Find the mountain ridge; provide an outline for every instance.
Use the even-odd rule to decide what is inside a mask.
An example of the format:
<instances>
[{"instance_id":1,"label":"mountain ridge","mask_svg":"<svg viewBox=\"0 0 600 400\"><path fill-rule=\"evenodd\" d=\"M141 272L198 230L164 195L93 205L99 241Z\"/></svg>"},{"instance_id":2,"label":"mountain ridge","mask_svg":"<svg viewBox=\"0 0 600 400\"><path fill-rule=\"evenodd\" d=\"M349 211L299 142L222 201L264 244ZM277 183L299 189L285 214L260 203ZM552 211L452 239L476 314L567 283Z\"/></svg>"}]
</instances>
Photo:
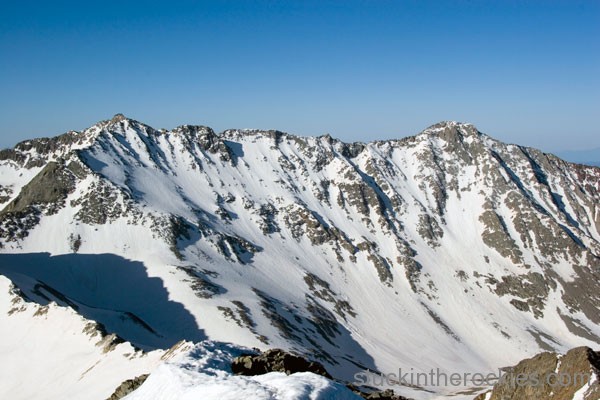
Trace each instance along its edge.
<instances>
[{"instance_id":1,"label":"mountain ridge","mask_svg":"<svg viewBox=\"0 0 600 400\"><path fill-rule=\"evenodd\" d=\"M120 115L82 131L49 139L24 141L0 156L0 274L27 273L23 291L33 297L36 280L75 303L86 318L97 320L137 346L154 350L159 335L170 344L189 337L179 337L175 331L190 332L195 323L205 337L252 347L276 346L306 354L323 361L336 377L350 379L358 370L395 371L399 364L425 370L437 364L446 369L488 370L515 362L540 350L564 351L580 345L600 345L599 281L600 273L600 169L576 165L531 148L501 143L478 131L473 125L448 122L433 125L421 134L401 139L347 144L329 136L300 137L277 131L227 130L217 135L208 127L184 125L162 132ZM119 272L139 268L139 288L130 291L139 301L102 292L103 285L127 292L124 285L110 283L101 262L89 270L82 259L107 253L124 260ZM169 328L169 313L151 314L143 283L153 279L152 288L187 311ZM34 253L49 253L47 262L71 253L72 265L53 277L41 263L24 266ZM424 398L452 393L449 388L403 388L407 397ZM95 287L95 297L82 292L79 286L91 282L108 282ZM393 332L404 339L405 346L398 350ZM156 306L169 311L170 302L157 302Z\"/></svg>"},{"instance_id":2,"label":"mountain ridge","mask_svg":"<svg viewBox=\"0 0 600 400\"><path fill-rule=\"evenodd\" d=\"M15 146L2 149L0 151L4 151L29 146L32 141L40 141L45 142L55 140L60 143L62 138L66 139L67 137L80 135L95 128L109 129L117 124L124 122L141 126L156 134L167 134L175 132L190 133L197 131L205 131L212 135L223 137L228 137L228 135L245 134L251 135L270 134L276 136L285 136L294 137L299 139L318 138L322 138L349 145L364 145L373 143L394 142L408 140L423 134L430 134L442 130L446 127L458 127L469 128L464 132L471 132L486 136L486 134L478 131L474 124L470 123L465 123L454 120L443 120L431 125L420 132L415 134L403 136L398 138L380 139L369 141L356 141L346 142L329 134L324 134L316 136L307 136L295 134L273 129L243 128L229 128L219 132L215 131L207 125L185 124L169 129L162 128L158 129L133 118L128 117L123 114L117 113L110 119L101 120L89 127L80 131L71 130L64 133L48 137L42 137L34 139L28 139L18 142ZM534 147L524 146L520 146L531 149L535 149ZM554 154L552 153L544 152L544 154Z\"/></svg>"},{"instance_id":3,"label":"mountain ridge","mask_svg":"<svg viewBox=\"0 0 600 400\"><path fill-rule=\"evenodd\" d=\"M484 133L478 131L475 125L454 120L446 120L433 124L417 134L388 139L368 141L358 141L346 142L326 134L315 136L305 136L272 129L268 130L252 128L229 128L217 133L210 126L184 124L171 129L157 129L137 120L118 113L110 119L102 120L81 131L70 131L54 136L23 140L11 148L0 149L0 158L7 158L11 151L18 150L27 151L31 149L37 149L49 145L49 151L55 150L57 145L74 143L80 144L87 138L90 145L95 137L94 133L89 137L85 137L91 131L96 130L98 134L105 130L109 133L118 123L124 123L138 125L150 134L175 134L179 133L193 137L199 133L204 133L209 137L232 138L240 137L240 135L267 135L272 136L277 140L281 137L290 137L305 141L310 138L324 139L336 143L340 143L348 147L363 147L368 144L404 142L412 140L421 135L434 135L441 132L446 128L464 128L462 133L481 135L490 139L495 140ZM546 156L552 156L567 162L588 167L600 168L600 166L591 163L572 161L562 158L560 154L556 154L552 152L541 152ZM529 150L541 151L534 147L524 146L511 143L505 143ZM40 146L31 145L38 142Z\"/></svg>"}]
</instances>

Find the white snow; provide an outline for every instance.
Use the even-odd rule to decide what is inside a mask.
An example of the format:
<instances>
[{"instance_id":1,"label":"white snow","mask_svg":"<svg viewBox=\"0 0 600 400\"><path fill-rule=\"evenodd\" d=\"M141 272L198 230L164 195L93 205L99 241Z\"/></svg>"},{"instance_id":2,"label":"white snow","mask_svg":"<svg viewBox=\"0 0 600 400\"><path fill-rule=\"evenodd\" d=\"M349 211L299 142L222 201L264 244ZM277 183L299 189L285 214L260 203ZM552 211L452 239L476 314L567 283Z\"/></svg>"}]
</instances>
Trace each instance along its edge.
<instances>
[{"instance_id":1,"label":"white snow","mask_svg":"<svg viewBox=\"0 0 600 400\"><path fill-rule=\"evenodd\" d=\"M342 385L312 373L297 373L289 375L274 372L256 376L236 376L229 371L229 364L235 355L239 355L242 349L230 345L208 341L200 343L185 356L176 361L163 363L146 381L139 389L124 398L128 400L189 400L201 398L207 400L237 400L241 398L256 400L295 400L299 399L322 400L357 400L361 398Z\"/></svg>"},{"instance_id":2,"label":"white snow","mask_svg":"<svg viewBox=\"0 0 600 400\"><path fill-rule=\"evenodd\" d=\"M164 351L156 351L145 353L135 349L128 343L122 343L111 349L106 351L110 338L104 340L96 330L89 328L90 321L84 319L72 310L52 303L45 307L25 301L15 294L10 281L0 275L0 356L2 360L0 364L0 398L6 399L25 400L39 398L50 400L77 399L95 399L108 398L122 381L152 371L161 361Z\"/></svg>"},{"instance_id":3,"label":"white snow","mask_svg":"<svg viewBox=\"0 0 600 400\"><path fill-rule=\"evenodd\" d=\"M586 396L587 392L595 385L598 385L598 380L597 376L594 372L593 370L589 372L591 373L591 374L594 378L588 382L589 383L583 385L578 391L574 393L572 400L586 400Z\"/></svg>"}]
</instances>

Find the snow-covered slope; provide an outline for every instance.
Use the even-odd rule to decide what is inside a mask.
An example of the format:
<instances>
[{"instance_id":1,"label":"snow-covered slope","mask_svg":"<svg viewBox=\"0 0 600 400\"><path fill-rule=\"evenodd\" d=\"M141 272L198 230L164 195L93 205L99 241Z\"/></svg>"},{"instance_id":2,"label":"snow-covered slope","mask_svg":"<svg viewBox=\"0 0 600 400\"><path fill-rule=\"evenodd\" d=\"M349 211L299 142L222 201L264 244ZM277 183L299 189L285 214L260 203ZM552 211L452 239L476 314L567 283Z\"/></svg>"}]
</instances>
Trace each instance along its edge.
<instances>
[{"instance_id":1,"label":"snow-covered slope","mask_svg":"<svg viewBox=\"0 0 600 400\"><path fill-rule=\"evenodd\" d=\"M242 354L243 350L235 346L206 341L197 345L185 357L181 357L175 361L162 364L153 372L139 389L124 398L128 400L190 400L194 399L213 400L236 400L240 398L262 400L278 399L283 400L305 399L310 400L361 400L360 396L356 395L343 385L309 372L302 372L289 375L280 372L276 372L255 376L236 376L231 373L230 366L234 357Z\"/></svg>"},{"instance_id":2,"label":"snow-covered slope","mask_svg":"<svg viewBox=\"0 0 600 400\"><path fill-rule=\"evenodd\" d=\"M145 350L164 349L181 340L215 340L260 348L279 347L304 353L323 362L334 376L348 380L363 369L394 373L400 368L427 372L438 367L447 372L491 372L548 348L559 351L582 345L594 347L600 343L600 169L572 164L530 148L504 144L479 132L472 125L449 122L434 125L415 137L389 141L347 144L329 137L303 138L276 131L230 130L217 135L207 127L185 126L162 132L121 115L80 132L71 132L53 139L27 141L0 153L0 274L8 276L29 297L42 304L49 299L71 308ZM403 395L424 399L456 393L464 388L395 387ZM43 296L35 291L39 284L46 288Z\"/></svg>"},{"instance_id":3,"label":"snow-covered slope","mask_svg":"<svg viewBox=\"0 0 600 400\"><path fill-rule=\"evenodd\" d=\"M84 319L72 310L52 303L44 306L27 301L6 277L0 276L0 353L2 361L0 365L0 396L4 399L103 399L109 397L125 377L139 375L150 372L163 361L164 351L158 350L148 353L144 353L114 335L108 335L97 323Z\"/></svg>"}]
</instances>

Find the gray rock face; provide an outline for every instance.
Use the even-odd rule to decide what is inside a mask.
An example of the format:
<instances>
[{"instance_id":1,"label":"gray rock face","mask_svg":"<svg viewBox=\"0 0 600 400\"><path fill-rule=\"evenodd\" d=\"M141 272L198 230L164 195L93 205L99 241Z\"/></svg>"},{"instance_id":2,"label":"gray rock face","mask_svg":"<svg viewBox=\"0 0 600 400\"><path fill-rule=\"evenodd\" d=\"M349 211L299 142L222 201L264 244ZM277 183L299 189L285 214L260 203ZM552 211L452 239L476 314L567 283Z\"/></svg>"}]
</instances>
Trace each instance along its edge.
<instances>
[{"instance_id":1,"label":"gray rock face","mask_svg":"<svg viewBox=\"0 0 600 400\"><path fill-rule=\"evenodd\" d=\"M55 214L64 207L67 196L75 190L77 178L81 168L73 163L65 166L63 159L58 162L52 161L47 163L43 169L28 183L24 185L19 194L0 211L0 240L15 241L26 237L28 233L39 221L41 215L50 215Z\"/></svg>"},{"instance_id":2,"label":"gray rock face","mask_svg":"<svg viewBox=\"0 0 600 400\"><path fill-rule=\"evenodd\" d=\"M145 374L139 376L132 379L129 379L121 383L115 390L115 392L106 400L118 400L123 398L129 394L134 391L143 384L149 375Z\"/></svg>"},{"instance_id":3,"label":"gray rock face","mask_svg":"<svg viewBox=\"0 0 600 400\"><path fill-rule=\"evenodd\" d=\"M18 196L2 210L2 214L11 213L17 213L25 211L29 208L35 206L46 207L48 213L54 213L59 208L64 206L64 201L69 193L75 189L76 174L64 165L54 161L48 163L28 184L24 186Z\"/></svg>"}]
</instances>

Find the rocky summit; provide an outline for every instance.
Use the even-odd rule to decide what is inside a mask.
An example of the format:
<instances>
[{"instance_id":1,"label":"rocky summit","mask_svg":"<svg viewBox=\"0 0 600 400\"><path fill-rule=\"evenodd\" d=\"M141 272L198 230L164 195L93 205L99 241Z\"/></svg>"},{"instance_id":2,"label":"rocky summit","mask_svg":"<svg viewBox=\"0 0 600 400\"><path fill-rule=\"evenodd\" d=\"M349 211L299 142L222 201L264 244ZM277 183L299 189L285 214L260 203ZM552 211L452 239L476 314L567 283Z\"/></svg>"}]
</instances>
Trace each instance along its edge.
<instances>
[{"instance_id":1,"label":"rocky summit","mask_svg":"<svg viewBox=\"0 0 600 400\"><path fill-rule=\"evenodd\" d=\"M568 358L572 348L600 349L600 168L573 164L539 150L497 141L468 123L442 122L406 139L347 144L329 136L301 137L278 131L227 130L218 134L208 127L187 125L161 131L119 114L82 131L25 141L0 152L0 321L1 355L0 398L25 399L43 391L46 399L106 399L121 385L131 400L179 383L178 389L228 382L258 392L266 388L298 388L314 394L313 398L355 398L344 385L354 382L358 373L370 378L361 384L416 399L528 398L505 390L465 382L442 386L428 380L406 382L375 379L399 371L486 374L544 352L549 368ZM250 349L284 349L321 364L336 381L309 372L287 375L275 371L261 377L238 376L229 371L229 359ZM575 390L564 395L555 399L579 398ZM138 387L137 377L151 375ZM203 399L213 393L204 386Z\"/></svg>"}]
</instances>

